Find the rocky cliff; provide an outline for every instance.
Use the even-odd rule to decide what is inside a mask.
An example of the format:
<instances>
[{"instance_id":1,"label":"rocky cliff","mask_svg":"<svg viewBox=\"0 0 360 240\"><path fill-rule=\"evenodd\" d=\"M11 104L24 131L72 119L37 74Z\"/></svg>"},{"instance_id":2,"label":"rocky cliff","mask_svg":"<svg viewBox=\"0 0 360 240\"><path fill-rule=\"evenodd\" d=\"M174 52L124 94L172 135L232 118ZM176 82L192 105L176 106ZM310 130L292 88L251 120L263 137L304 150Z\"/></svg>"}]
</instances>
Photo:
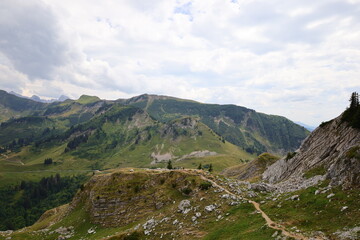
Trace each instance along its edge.
<instances>
[{"instance_id":1,"label":"rocky cliff","mask_svg":"<svg viewBox=\"0 0 360 240\"><path fill-rule=\"evenodd\" d=\"M293 157L289 156L279 160L269 167L263 174L263 179L271 183L275 183L286 180L287 181L307 181L312 178L320 179L319 174L330 180L331 185L341 185L346 188L355 185L360 185L360 131L349 126L347 122L342 121L342 115L333 120L322 124L309 136L305 139L301 146Z\"/></svg>"}]
</instances>

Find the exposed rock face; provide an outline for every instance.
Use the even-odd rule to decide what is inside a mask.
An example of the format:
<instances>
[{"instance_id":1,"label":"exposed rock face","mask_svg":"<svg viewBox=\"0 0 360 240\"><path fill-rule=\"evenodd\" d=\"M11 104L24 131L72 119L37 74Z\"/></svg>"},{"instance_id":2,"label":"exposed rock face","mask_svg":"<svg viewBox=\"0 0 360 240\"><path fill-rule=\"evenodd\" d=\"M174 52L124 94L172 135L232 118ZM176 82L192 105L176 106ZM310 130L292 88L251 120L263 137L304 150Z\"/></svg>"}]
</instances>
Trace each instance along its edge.
<instances>
[{"instance_id":1,"label":"exposed rock face","mask_svg":"<svg viewBox=\"0 0 360 240\"><path fill-rule=\"evenodd\" d=\"M360 158L360 149L356 146L360 146L360 131L351 127L345 122L341 122L341 115L339 117L319 127L306 139L298 150L295 156L287 160L284 158L279 160L269 167L263 174L263 179L271 183L274 183L286 180L303 179L303 175L310 170L319 167L323 167L326 171L326 177L331 180L331 185L342 185L346 187L352 185L356 185L360 184Z\"/></svg>"}]
</instances>

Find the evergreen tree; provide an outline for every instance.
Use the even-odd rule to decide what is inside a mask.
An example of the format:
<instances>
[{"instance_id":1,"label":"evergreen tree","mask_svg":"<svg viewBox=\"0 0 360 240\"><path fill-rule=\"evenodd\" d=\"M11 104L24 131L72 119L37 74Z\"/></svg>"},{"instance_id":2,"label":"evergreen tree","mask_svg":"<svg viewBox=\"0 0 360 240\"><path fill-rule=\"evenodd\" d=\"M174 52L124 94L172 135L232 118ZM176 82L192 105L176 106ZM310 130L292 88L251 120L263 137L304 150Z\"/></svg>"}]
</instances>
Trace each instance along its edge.
<instances>
[{"instance_id":1,"label":"evergreen tree","mask_svg":"<svg viewBox=\"0 0 360 240\"><path fill-rule=\"evenodd\" d=\"M213 170L212 163L211 165L210 163L209 170L207 171L212 172Z\"/></svg>"},{"instance_id":2,"label":"evergreen tree","mask_svg":"<svg viewBox=\"0 0 360 240\"><path fill-rule=\"evenodd\" d=\"M198 167L199 170L203 169L202 168L202 164L200 163Z\"/></svg>"},{"instance_id":3,"label":"evergreen tree","mask_svg":"<svg viewBox=\"0 0 360 240\"><path fill-rule=\"evenodd\" d=\"M353 92L350 99L350 109L357 109L355 108L359 107L359 97L357 92Z\"/></svg>"},{"instance_id":4,"label":"evergreen tree","mask_svg":"<svg viewBox=\"0 0 360 240\"><path fill-rule=\"evenodd\" d=\"M172 160L169 160L167 165L167 169L173 169L173 167L171 161Z\"/></svg>"}]
</instances>

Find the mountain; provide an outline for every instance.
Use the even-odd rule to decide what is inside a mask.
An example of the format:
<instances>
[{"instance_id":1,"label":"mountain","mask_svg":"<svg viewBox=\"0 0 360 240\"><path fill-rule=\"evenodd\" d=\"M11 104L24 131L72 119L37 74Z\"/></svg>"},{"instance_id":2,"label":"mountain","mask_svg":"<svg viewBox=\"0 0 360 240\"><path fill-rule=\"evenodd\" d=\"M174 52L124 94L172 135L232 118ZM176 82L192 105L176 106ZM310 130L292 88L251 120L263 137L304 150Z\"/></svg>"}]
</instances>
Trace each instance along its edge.
<instances>
[{"instance_id":1,"label":"mountain","mask_svg":"<svg viewBox=\"0 0 360 240\"><path fill-rule=\"evenodd\" d=\"M175 167L197 168L201 164L207 168L211 163L215 171L219 172L228 167L244 163L255 158L257 154L267 151L279 154L294 150L307 135L308 131L283 117L262 114L246 108L233 105L204 104L193 101L174 98L165 96L147 95L113 101L103 100L95 96L82 95L78 100L68 99L62 102L42 103L15 96L2 91L0 101L4 113L0 129L0 176L3 180L0 185L5 185L12 182L18 182L22 179L31 179L38 180L46 174L42 170L58 172L71 170L76 174L84 171L122 167L164 167L170 159ZM52 159L53 164L44 166L45 159ZM17 172L20 177L8 172ZM30 174L31 171L40 171L35 174Z\"/></svg>"},{"instance_id":2,"label":"mountain","mask_svg":"<svg viewBox=\"0 0 360 240\"><path fill-rule=\"evenodd\" d=\"M349 122L343 120L345 115L343 114L338 117L328 122L322 124L306 139L298 150L294 154L281 159L269 167L263 174L264 179L272 183L283 181L293 181L297 180L301 181L304 178L315 178L321 176L330 180L331 185L340 185L346 188L356 185L360 185L360 130L349 126Z\"/></svg>"},{"instance_id":3,"label":"mountain","mask_svg":"<svg viewBox=\"0 0 360 240\"><path fill-rule=\"evenodd\" d=\"M43 110L46 106L46 104L42 103L36 102L32 100L19 97L12 94L7 93L6 91L0 90L0 122L2 122L6 121L11 118L16 118L29 115L32 114L36 114L37 111L39 111Z\"/></svg>"},{"instance_id":4,"label":"mountain","mask_svg":"<svg viewBox=\"0 0 360 240\"><path fill-rule=\"evenodd\" d=\"M38 96L36 95L31 96L33 97L27 97L12 91L10 92L9 93L18 97L29 99L33 100L33 101L45 103L61 102L66 100L70 98L69 97L62 95L57 99L52 99L48 100L42 99Z\"/></svg>"},{"instance_id":5,"label":"mountain","mask_svg":"<svg viewBox=\"0 0 360 240\"><path fill-rule=\"evenodd\" d=\"M316 127L300 122L296 121L295 123L299 125L304 127L311 132L316 129Z\"/></svg>"},{"instance_id":6,"label":"mountain","mask_svg":"<svg viewBox=\"0 0 360 240\"><path fill-rule=\"evenodd\" d=\"M281 155L294 150L299 146L301 142L309 133L306 129L283 117L263 114L247 108L233 105L204 104L189 100L178 99L171 97L144 94L127 100L119 100L122 104L127 104L141 108L145 110L152 116L159 121L164 122L170 121L181 116L189 116L198 117L200 121L208 126L215 132L226 140L242 148L250 153L260 154L267 151L273 153Z\"/></svg>"}]
</instances>

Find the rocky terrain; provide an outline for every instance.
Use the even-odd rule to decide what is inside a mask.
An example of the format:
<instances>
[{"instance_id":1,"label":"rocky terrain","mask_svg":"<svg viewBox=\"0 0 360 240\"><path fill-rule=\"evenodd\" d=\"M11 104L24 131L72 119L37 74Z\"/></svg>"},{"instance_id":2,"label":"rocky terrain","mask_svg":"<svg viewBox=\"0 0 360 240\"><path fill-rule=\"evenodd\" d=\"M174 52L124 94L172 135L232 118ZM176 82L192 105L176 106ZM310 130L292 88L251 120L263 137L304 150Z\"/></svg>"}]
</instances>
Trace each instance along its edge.
<instances>
[{"instance_id":1,"label":"rocky terrain","mask_svg":"<svg viewBox=\"0 0 360 240\"><path fill-rule=\"evenodd\" d=\"M286 192L276 191L276 186L263 183L252 183L211 174L201 170L166 170L124 169L96 174L80 189L70 204L48 211L32 226L14 232L10 231L0 232L0 239L139 239L232 239L236 237L240 239L274 239L278 240L293 239L357 239L360 213L357 200L360 196L357 190L343 190L324 182L312 187L292 192ZM332 222L327 221L332 218Z\"/></svg>"},{"instance_id":2,"label":"rocky terrain","mask_svg":"<svg viewBox=\"0 0 360 240\"><path fill-rule=\"evenodd\" d=\"M303 143L299 149L295 152L293 157L285 157L279 160L269 167L263 174L263 179L271 183L281 182L283 186L291 184L304 183L304 181L311 182L315 184L324 179L329 179L331 185L340 185L345 188L349 188L355 185L360 186L360 163L359 159L360 153L360 130L350 127L347 122L342 121L342 115L333 120L323 124L314 131Z\"/></svg>"}]
</instances>

